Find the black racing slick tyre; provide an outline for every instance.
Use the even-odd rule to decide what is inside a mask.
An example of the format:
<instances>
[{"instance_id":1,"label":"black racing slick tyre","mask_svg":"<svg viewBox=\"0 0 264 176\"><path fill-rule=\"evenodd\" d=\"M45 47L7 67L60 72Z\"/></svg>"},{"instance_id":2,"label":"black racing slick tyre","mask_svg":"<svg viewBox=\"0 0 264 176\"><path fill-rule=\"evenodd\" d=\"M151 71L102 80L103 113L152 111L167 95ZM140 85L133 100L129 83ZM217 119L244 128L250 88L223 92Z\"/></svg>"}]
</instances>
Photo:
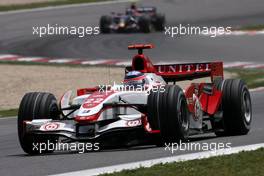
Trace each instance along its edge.
<instances>
[{"instance_id":1,"label":"black racing slick tyre","mask_svg":"<svg viewBox=\"0 0 264 176\"><path fill-rule=\"evenodd\" d=\"M245 82L240 79L227 79L222 82L222 102L221 107L223 112L222 123L223 130L221 131L217 131L215 132L217 136L223 136L240 135L244 135L248 133L250 129L250 127L252 120L252 110L251 99L249 91L245 83Z\"/></svg>"},{"instance_id":2,"label":"black racing slick tyre","mask_svg":"<svg viewBox=\"0 0 264 176\"><path fill-rule=\"evenodd\" d=\"M25 94L21 102L19 107L17 124L19 141L22 148L25 152L31 155L33 155L40 154L40 150L38 150L32 145L36 145L38 143L54 143L57 141L58 137L54 136L44 135L38 135L30 134L26 133L25 124L24 126L24 121L30 121L34 119L51 119L55 120L59 119L59 110L57 104L57 102L55 96L49 93L33 92ZM54 152L51 150L44 150L46 151L42 151L42 153L49 153Z\"/></svg>"},{"instance_id":3,"label":"black racing slick tyre","mask_svg":"<svg viewBox=\"0 0 264 176\"><path fill-rule=\"evenodd\" d=\"M154 26L155 26L156 31L163 31L165 26L165 15L159 14L157 14L155 18Z\"/></svg>"},{"instance_id":4,"label":"black racing slick tyre","mask_svg":"<svg viewBox=\"0 0 264 176\"><path fill-rule=\"evenodd\" d=\"M159 94L157 92L153 92L152 89L148 97L147 102L147 113L148 121L152 130L158 130L160 129L159 125L158 112L158 99L157 99ZM153 143L157 146L160 147L164 145L164 142L163 144L161 136L160 134L156 134L152 136Z\"/></svg>"},{"instance_id":5,"label":"black racing slick tyre","mask_svg":"<svg viewBox=\"0 0 264 176\"><path fill-rule=\"evenodd\" d=\"M141 32L146 33L150 33L151 31L151 23L150 19L144 16L141 16L138 21L139 28Z\"/></svg>"},{"instance_id":6,"label":"black racing slick tyre","mask_svg":"<svg viewBox=\"0 0 264 176\"><path fill-rule=\"evenodd\" d=\"M162 143L171 142L187 141L189 134L189 112L186 99L182 89L176 85L167 85L164 87L164 91L155 92L151 92L148 98L148 120L150 124L151 128L158 128L160 131Z\"/></svg>"},{"instance_id":7,"label":"black racing slick tyre","mask_svg":"<svg viewBox=\"0 0 264 176\"><path fill-rule=\"evenodd\" d=\"M100 18L100 22L99 26L100 24L100 29L101 33L110 33L110 30L111 32L110 26L112 22L112 20L111 16L103 16Z\"/></svg>"},{"instance_id":8,"label":"black racing slick tyre","mask_svg":"<svg viewBox=\"0 0 264 176\"><path fill-rule=\"evenodd\" d=\"M159 125L158 112L158 95L160 95L156 92L151 91L148 97L147 104L148 113L147 111L148 116L148 121L152 130L158 130L160 129Z\"/></svg>"}]
</instances>

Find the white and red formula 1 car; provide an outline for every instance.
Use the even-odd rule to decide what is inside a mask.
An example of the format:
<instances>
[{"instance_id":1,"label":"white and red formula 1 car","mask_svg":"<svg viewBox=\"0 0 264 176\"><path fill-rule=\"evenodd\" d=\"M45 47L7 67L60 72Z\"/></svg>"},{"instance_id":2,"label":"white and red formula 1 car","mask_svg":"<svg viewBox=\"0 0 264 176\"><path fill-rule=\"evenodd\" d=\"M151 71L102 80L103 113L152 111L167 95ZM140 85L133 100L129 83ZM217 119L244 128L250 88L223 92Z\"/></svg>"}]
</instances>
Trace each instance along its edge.
<instances>
[{"instance_id":1,"label":"white and red formula 1 car","mask_svg":"<svg viewBox=\"0 0 264 176\"><path fill-rule=\"evenodd\" d=\"M36 142L48 143L55 142L60 138L70 142L75 141L94 142L98 142L103 145L122 146L132 145L138 142L147 141L152 144L161 145L168 142L186 141L190 135L213 132L217 135L243 135L249 132L252 119L252 111L250 94L244 82L239 79L223 79L223 62L191 63L164 65L153 65L148 57L143 54L143 49L149 49L154 47L148 44L130 45L128 48L138 50L138 54L133 57L132 66L126 68L125 78L122 84L111 86L102 86L80 89L76 91L77 96L71 96L75 93L71 91L66 92L58 103L53 94L40 92L33 92L25 94L20 104L18 116L18 135L21 146L26 153L31 154L39 154L39 151L33 150L32 144ZM212 82L204 83L192 83L184 90L176 84L178 81L191 80L204 77L210 77Z\"/></svg>"}]
</instances>

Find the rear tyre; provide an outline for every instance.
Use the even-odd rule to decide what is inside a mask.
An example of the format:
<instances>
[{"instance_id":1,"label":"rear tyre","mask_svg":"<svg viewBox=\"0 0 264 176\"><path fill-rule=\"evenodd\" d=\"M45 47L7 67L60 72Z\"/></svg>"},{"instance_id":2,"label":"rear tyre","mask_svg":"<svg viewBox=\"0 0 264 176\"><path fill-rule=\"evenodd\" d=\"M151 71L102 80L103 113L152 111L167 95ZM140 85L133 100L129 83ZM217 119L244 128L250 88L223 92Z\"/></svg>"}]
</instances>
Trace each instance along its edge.
<instances>
[{"instance_id":1,"label":"rear tyre","mask_svg":"<svg viewBox=\"0 0 264 176\"><path fill-rule=\"evenodd\" d=\"M110 33L110 26L112 22L112 20L111 16L102 16L100 19L100 23L99 26L100 24L100 29L101 33Z\"/></svg>"},{"instance_id":2,"label":"rear tyre","mask_svg":"<svg viewBox=\"0 0 264 176\"><path fill-rule=\"evenodd\" d=\"M165 26L165 16L160 14L157 14L155 20L154 24L156 31L163 31Z\"/></svg>"},{"instance_id":3,"label":"rear tyre","mask_svg":"<svg viewBox=\"0 0 264 176\"><path fill-rule=\"evenodd\" d=\"M151 31L151 23L149 19L150 18L148 18L144 16L143 16L139 18L138 23L139 27L141 32L146 33L150 33Z\"/></svg>"},{"instance_id":4,"label":"rear tyre","mask_svg":"<svg viewBox=\"0 0 264 176\"><path fill-rule=\"evenodd\" d=\"M25 128L24 121L31 121L34 119L51 119L55 120L59 119L59 110L57 104L56 98L51 93L31 92L33 93L29 93L25 94L21 102L19 107L17 124L19 141L22 148L25 152L31 155L41 154L40 153L40 151L35 149L33 144L40 143L55 143L58 139L58 137L54 136L45 135L45 136L29 134L27 133ZM48 150L47 150L42 153L49 153L54 151Z\"/></svg>"},{"instance_id":5,"label":"rear tyre","mask_svg":"<svg viewBox=\"0 0 264 176\"><path fill-rule=\"evenodd\" d=\"M246 85L241 79L227 79L222 82L222 102L223 118L221 122L222 122L223 130L221 131L217 131L215 132L217 136L243 135L247 134L249 132L252 119L252 110L251 99L250 94Z\"/></svg>"},{"instance_id":6,"label":"rear tyre","mask_svg":"<svg viewBox=\"0 0 264 176\"><path fill-rule=\"evenodd\" d=\"M159 127L161 134L161 139L163 143L172 142L187 141L189 134L189 113L185 96L182 90L179 86L175 85L165 85L165 92L151 92L148 101L148 107L149 111L153 111L154 112L149 114L149 122L151 127ZM149 101L154 100L152 103Z\"/></svg>"}]
</instances>

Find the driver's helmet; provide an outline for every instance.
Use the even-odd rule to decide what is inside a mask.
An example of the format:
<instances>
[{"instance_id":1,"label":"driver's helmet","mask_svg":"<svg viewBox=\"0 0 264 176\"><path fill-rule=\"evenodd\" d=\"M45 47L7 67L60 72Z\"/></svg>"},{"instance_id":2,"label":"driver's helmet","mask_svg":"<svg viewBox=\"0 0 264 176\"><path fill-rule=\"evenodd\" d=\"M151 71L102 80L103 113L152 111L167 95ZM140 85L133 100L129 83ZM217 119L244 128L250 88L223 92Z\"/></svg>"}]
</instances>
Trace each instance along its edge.
<instances>
[{"instance_id":1,"label":"driver's helmet","mask_svg":"<svg viewBox=\"0 0 264 176\"><path fill-rule=\"evenodd\" d=\"M126 85L137 87L141 87L139 86L143 87L145 85L146 81L146 76L142 73L138 71L131 71L129 72L125 75L125 77L123 83L125 85Z\"/></svg>"},{"instance_id":2,"label":"driver's helmet","mask_svg":"<svg viewBox=\"0 0 264 176\"><path fill-rule=\"evenodd\" d=\"M131 7L130 5L131 10L136 10L136 8L137 8L135 3L131 3Z\"/></svg>"}]
</instances>

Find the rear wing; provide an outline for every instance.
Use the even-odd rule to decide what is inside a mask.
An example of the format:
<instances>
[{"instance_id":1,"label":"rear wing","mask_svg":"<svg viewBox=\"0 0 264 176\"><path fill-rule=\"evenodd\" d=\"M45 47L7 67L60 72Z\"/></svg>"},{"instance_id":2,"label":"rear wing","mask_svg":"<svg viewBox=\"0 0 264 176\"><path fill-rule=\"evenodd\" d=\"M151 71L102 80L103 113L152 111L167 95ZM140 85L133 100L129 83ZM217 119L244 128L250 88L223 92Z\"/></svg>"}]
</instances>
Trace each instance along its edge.
<instances>
[{"instance_id":1,"label":"rear wing","mask_svg":"<svg viewBox=\"0 0 264 176\"><path fill-rule=\"evenodd\" d=\"M166 82L170 82L186 80L191 80L206 77L211 77L212 82L213 81L217 78L221 77L223 80L223 63L221 62L208 62L206 63L188 63L182 64L162 65L156 65L154 66L156 70L156 74L162 76L163 78Z\"/></svg>"},{"instance_id":2,"label":"rear wing","mask_svg":"<svg viewBox=\"0 0 264 176\"><path fill-rule=\"evenodd\" d=\"M163 79L167 82L171 82L187 80L200 79L198 78L211 77L212 82L216 79L223 79L223 63L221 62L213 62L191 63L181 63L177 64L157 65L153 65L148 57L146 57L143 53L143 49L150 49L154 47L152 44L144 45L139 44L137 45L131 45L127 48L130 49L136 49L138 50L138 54L134 56L132 63L132 66L130 66L126 67L126 73L130 71L139 71L145 73L154 73L163 77Z\"/></svg>"},{"instance_id":3,"label":"rear wing","mask_svg":"<svg viewBox=\"0 0 264 176\"><path fill-rule=\"evenodd\" d=\"M139 13L155 13L156 11L156 7L139 7L135 9L137 10L136 11ZM130 8L126 8L126 13L128 13L132 11L132 9Z\"/></svg>"}]
</instances>

